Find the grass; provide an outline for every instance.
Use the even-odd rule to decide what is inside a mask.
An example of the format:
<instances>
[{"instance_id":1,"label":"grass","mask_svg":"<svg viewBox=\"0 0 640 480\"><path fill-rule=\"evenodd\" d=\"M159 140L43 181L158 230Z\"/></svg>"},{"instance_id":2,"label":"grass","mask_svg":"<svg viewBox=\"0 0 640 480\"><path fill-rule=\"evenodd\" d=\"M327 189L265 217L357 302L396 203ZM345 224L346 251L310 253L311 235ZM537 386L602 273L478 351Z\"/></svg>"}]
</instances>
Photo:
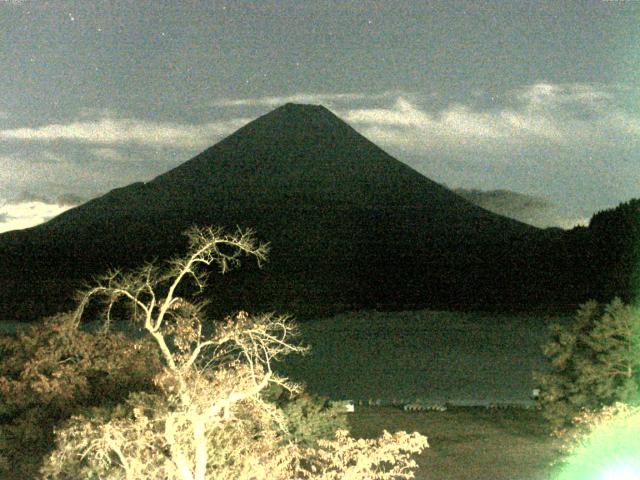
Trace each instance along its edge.
<instances>
[{"instance_id":1,"label":"grass","mask_svg":"<svg viewBox=\"0 0 640 480\"><path fill-rule=\"evenodd\" d=\"M466 402L471 405L526 402L534 385L530 374L547 366L540 347L548 340L548 323L571 321L568 317L528 315L498 315L476 312L469 313L436 311L394 312L359 311L300 324L302 341L312 347L310 355L287 358L282 367L291 378L306 383L309 391L337 399L346 398L365 403L370 399L383 405L399 400L403 403L416 402L431 405ZM383 431L418 431L428 437L431 446L415 459L421 467L416 471L416 480L548 480L553 477L552 462L560 458L559 441L551 436L540 411L534 408L449 407L444 411L409 412L393 406L356 406L356 412L349 416L353 436L360 438L375 438Z\"/></svg>"},{"instance_id":2,"label":"grass","mask_svg":"<svg viewBox=\"0 0 640 480\"><path fill-rule=\"evenodd\" d=\"M553 478L553 469L550 464L559 456L559 442L548 435L544 427L540 412L533 409L488 409L480 407L466 407L450 408L445 411L408 412L392 407L356 406L356 412L348 416L352 435L356 438L374 438L379 436L383 430L393 431L404 430L410 432L417 431L428 437L430 447L415 457L419 467L415 472L415 480L548 480Z\"/></svg>"},{"instance_id":3,"label":"grass","mask_svg":"<svg viewBox=\"0 0 640 480\"><path fill-rule=\"evenodd\" d=\"M559 442L547 433L540 411L535 409L490 409L478 407L469 407L450 408L445 411L408 412L392 407L356 407L356 412L349 417L353 436L359 438L373 438L379 436L383 430L393 431L404 430L410 432L417 431L428 437L430 447L416 458L420 468L415 472L417 480L547 480L552 478L553 469L550 465L559 455Z\"/></svg>"}]
</instances>

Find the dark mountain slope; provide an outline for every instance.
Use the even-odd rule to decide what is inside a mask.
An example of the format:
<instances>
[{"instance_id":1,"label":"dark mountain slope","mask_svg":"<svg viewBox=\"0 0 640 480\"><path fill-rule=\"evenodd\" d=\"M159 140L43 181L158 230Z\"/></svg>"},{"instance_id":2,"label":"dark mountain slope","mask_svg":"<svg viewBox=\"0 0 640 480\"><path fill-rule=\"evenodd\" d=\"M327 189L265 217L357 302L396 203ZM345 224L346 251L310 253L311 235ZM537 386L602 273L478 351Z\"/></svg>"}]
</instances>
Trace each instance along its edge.
<instances>
[{"instance_id":1,"label":"dark mountain slope","mask_svg":"<svg viewBox=\"0 0 640 480\"><path fill-rule=\"evenodd\" d=\"M391 157L323 107L287 104L252 122L189 161L145 184L138 183L119 189L67 211L41 226L0 235L0 316L26 319L63 307L71 290L84 278L101 272L108 266L134 266L153 257L165 257L185 247L180 232L195 223L256 229L259 237L273 244L269 263L262 272L248 265L211 291L219 308L282 308L298 312L387 305L398 309L414 306L445 306L462 308L518 306L540 302L542 292L528 287L548 282L543 261L538 257L548 238L555 235L491 213L476 206Z\"/></svg>"}]
</instances>

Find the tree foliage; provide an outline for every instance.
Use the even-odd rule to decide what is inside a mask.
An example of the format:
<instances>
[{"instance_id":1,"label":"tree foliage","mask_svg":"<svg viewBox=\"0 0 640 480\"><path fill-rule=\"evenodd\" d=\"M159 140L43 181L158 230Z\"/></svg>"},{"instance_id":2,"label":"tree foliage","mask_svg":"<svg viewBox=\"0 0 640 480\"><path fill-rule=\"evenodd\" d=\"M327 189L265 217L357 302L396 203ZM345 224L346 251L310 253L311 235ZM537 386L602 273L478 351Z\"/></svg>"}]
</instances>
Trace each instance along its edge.
<instances>
[{"instance_id":1,"label":"tree foliage","mask_svg":"<svg viewBox=\"0 0 640 480\"><path fill-rule=\"evenodd\" d=\"M544 415L556 429L566 426L584 410L596 410L616 402L635 402L639 400L640 371L640 313L637 308L625 304L617 298L605 306L592 300L580 306L572 323L565 326L558 324L550 325L551 339L544 347L544 353L550 364L550 372L538 373L534 376L541 385L540 399Z\"/></svg>"},{"instance_id":2,"label":"tree foliage","mask_svg":"<svg viewBox=\"0 0 640 480\"><path fill-rule=\"evenodd\" d=\"M152 378L161 367L157 349L146 339L130 340L121 333L107 332L90 333L76 328L73 315L67 313L50 317L18 333L15 337L7 336L0 339L0 478L35 478L43 456L53 447L53 427L77 410L101 404L118 403L125 399L129 392L153 390Z\"/></svg>"},{"instance_id":3,"label":"tree foliage","mask_svg":"<svg viewBox=\"0 0 640 480\"><path fill-rule=\"evenodd\" d=\"M162 366L153 379L156 391L130 393L124 403L115 407L97 408L72 416L55 434L56 446L43 467L42 474L49 479L91 478L118 479L158 478L188 480L223 479L367 479L412 478L416 464L409 457L428 446L426 438L417 433L385 434L378 440L352 440L344 430L338 430L333 439L319 439L321 430L311 422L306 425L308 431L291 432L288 427L304 425L299 421L287 421L285 410L263 396L269 387L275 385L295 396L302 392L302 388L272 371L272 362L292 353L304 353L307 349L297 343L297 326L286 316L267 315L251 316L242 312L221 322L205 323L203 304L192 300L206 285L206 267L216 263L222 272L236 265L243 253L264 261L268 247L256 242L250 232L226 235L221 230L196 228L189 231L190 248L186 256L172 260L163 268L150 263L131 273L111 271L79 295L79 306L73 318L76 325L80 323L84 310L94 297L104 300L106 331L109 327L113 312L123 300L130 308L130 317L152 341L160 355ZM317 442L309 441L309 432L318 436ZM310 417L317 416L319 412L311 410ZM186 279L196 290L187 288Z\"/></svg>"},{"instance_id":4,"label":"tree foliage","mask_svg":"<svg viewBox=\"0 0 640 480\"><path fill-rule=\"evenodd\" d=\"M337 430L349 431L349 427L345 413L344 406L331 403L328 398L316 395L311 395L303 391L292 395L291 392L277 385L271 385L260 394L265 401L275 403L284 415L287 439L303 447L317 447L319 440L332 438Z\"/></svg>"},{"instance_id":5,"label":"tree foliage","mask_svg":"<svg viewBox=\"0 0 640 480\"><path fill-rule=\"evenodd\" d=\"M640 271L637 267L640 263L640 199L632 199L612 209L602 211L595 214L590 221L589 229L590 241L586 249L589 257L585 265L593 274L589 275L594 283L594 293L607 300L616 296L620 297L627 303L640 303Z\"/></svg>"}]
</instances>

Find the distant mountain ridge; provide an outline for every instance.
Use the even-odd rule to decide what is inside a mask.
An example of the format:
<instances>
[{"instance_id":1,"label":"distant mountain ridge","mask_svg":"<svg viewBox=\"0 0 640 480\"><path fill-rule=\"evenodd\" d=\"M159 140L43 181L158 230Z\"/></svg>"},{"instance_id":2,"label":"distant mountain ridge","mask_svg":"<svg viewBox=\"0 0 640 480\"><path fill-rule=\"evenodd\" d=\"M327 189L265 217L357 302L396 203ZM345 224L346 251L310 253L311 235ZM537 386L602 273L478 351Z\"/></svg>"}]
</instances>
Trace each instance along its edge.
<instances>
[{"instance_id":1,"label":"distant mountain ridge","mask_svg":"<svg viewBox=\"0 0 640 480\"><path fill-rule=\"evenodd\" d=\"M561 215L556 205L551 201L545 198L504 189L487 190L456 188L454 192L471 202L494 213L508 217L539 228L563 228L567 229L585 222L584 218L568 217Z\"/></svg>"},{"instance_id":2,"label":"distant mountain ridge","mask_svg":"<svg viewBox=\"0 0 640 480\"><path fill-rule=\"evenodd\" d=\"M0 314L25 320L69 306L68 294L82 281L110 266L131 267L155 257L162 259L183 249L185 245L180 233L193 224L256 229L258 237L273 244L269 262L262 272L249 265L220 281L209 293L221 310L236 308L279 309L299 313L352 308L434 306L461 308L508 306L539 302L542 293L524 287L525 280L535 286L547 283L541 246L558 233L544 231L484 210L393 158L322 106L287 104L255 120L193 158L147 183L140 182L121 188L69 210L40 226L0 235Z\"/></svg>"}]
</instances>

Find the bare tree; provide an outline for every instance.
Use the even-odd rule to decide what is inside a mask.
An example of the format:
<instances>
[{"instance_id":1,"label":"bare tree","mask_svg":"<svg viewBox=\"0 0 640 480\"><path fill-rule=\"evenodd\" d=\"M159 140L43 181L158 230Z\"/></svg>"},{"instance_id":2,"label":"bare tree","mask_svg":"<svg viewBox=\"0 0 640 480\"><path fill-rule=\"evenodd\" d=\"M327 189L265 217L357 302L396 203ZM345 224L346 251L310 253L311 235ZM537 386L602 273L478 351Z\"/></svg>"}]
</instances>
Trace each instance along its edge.
<instances>
[{"instance_id":1,"label":"bare tree","mask_svg":"<svg viewBox=\"0 0 640 480\"><path fill-rule=\"evenodd\" d=\"M272 371L273 361L291 353L304 353L307 349L296 342L297 329L287 316L264 315L253 317L243 312L214 325L212 335L203 334L203 305L177 295L188 279L201 292L207 281L206 267L217 264L222 273L237 265L242 254L255 257L260 262L266 259L267 246L256 242L251 232L239 232L235 235L225 235L220 229L194 228L189 231L189 252L186 257L170 260L163 269L152 263L130 273L112 271L100 279L97 285L81 293L74 321L80 322L86 306L93 297L100 297L106 304L105 328L109 328L112 309L121 300L132 306L131 316L156 343L164 360L163 370L154 380L162 395L143 393L131 395L127 403L130 413L117 416L97 412L93 417L75 416L64 429L57 431L57 446L42 471L45 478L71 478L81 472L87 476L87 468L98 478L128 479L159 478L186 480L225 479L249 479L332 478L319 475L327 469L328 453L316 461L303 461L303 455L312 455L313 450L300 448L288 441L283 441L286 426L280 410L273 404L263 400L259 394L270 384L277 384L293 393L301 388ZM426 438L414 433L408 437L386 438L385 446L395 442L401 450L416 452L426 447ZM411 478L401 474L411 467L401 455L398 460L403 466L395 478ZM379 462L389 462L389 451L378 447ZM335 449L344 456L344 438L339 435L337 439L343 447Z\"/></svg>"}]
</instances>

